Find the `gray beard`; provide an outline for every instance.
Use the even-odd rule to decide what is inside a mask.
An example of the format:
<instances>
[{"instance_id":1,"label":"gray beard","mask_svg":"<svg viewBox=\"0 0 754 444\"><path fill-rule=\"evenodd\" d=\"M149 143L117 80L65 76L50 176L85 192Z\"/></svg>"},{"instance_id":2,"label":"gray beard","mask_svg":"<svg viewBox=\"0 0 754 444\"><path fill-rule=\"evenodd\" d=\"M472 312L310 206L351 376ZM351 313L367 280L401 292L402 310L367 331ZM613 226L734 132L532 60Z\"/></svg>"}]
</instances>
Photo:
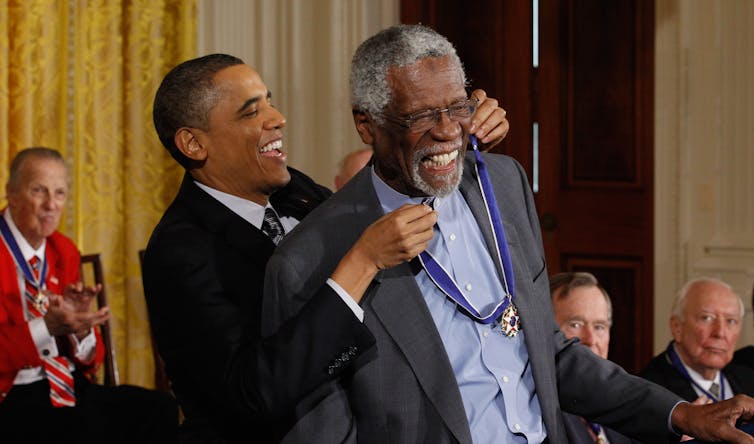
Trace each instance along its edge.
<instances>
[{"instance_id":1,"label":"gray beard","mask_svg":"<svg viewBox=\"0 0 754 444\"><path fill-rule=\"evenodd\" d=\"M456 170L438 178L444 183L435 189L430 185L420 176L419 171L421 159L426 156L426 151L421 153L415 153L413 161L413 166L411 172L411 178L413 183L413 187L429 196L442 197L446 197L456 190L461 180L463 172L463 158L459 155L456 159Z\"/></svg>"}]
</instances>

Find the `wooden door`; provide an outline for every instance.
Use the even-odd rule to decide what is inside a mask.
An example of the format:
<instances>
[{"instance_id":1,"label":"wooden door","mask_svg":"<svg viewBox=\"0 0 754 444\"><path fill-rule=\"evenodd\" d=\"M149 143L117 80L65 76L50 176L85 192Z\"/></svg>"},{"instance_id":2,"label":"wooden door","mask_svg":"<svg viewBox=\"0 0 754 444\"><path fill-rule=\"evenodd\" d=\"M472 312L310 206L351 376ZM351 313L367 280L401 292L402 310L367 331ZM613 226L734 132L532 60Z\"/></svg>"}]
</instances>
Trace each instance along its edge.
<instances>
[{"instance_id":1,"label":"wooden door","mask_svg":"<svg viewBox=\"0 0 754 444\"><path fill-rule=\"evenodd\" d=\"M507 111L512 131L497 150L513 156L525 167L531 180L543 230L544 246L550 275L560 271L591 271L612 296L614 314L610 358L632 372L638 372L653 355L653 108L654 6L653 0L585 0L571 1L549 0L478 0L470 3L451 0L403 1L401 5L402 23L425 23L448 37L456 45L473 88L480 87L499 100Z\"/></svg>"}]
</instances>

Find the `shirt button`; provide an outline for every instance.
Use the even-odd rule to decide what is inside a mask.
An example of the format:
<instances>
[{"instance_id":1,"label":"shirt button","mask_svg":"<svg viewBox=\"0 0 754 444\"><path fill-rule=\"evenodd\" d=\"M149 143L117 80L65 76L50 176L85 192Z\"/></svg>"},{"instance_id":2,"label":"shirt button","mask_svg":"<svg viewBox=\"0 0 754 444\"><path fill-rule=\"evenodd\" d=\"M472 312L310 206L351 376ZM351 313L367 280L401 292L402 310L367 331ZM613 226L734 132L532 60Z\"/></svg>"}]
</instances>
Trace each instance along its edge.
<instances>
[{"instance_id":1,"label":"shirt button","mask_svg":"<svg viewBox=\"0 0 754 444\"><path fill-rule=\"evenodd\" d=\"M454 234L450 234L449 238L452 242L453 241L456 239L456 235Z\"/></svg>"},{"instance_id":2,"label":"shirt button","mask_svg":"<svg viewBox=\"0 0 754 444\"><path fill-rule=\"evenodd\" d=\"M502 380L504 383L508 383L509 381L509 377L505 376L504 377L503 375Z\"/></svg>"},{"instance_id":3,"label":"shirt button","mask_svg":"<svg viewBox=\"0 0 754 444\"><path fill-rule=\"evenodd\" d=\"M484 337L488 337L489 333L489 331L484 331L483 334Z\"/></svg>"},{"instance_id":4,"label":"shirt button","mask_svg":"<svg viewBox=\"0 0 754 444\"><path fill-rule=\"evenodd\" d=\"M517 423L513 425L515 426L513 427L517 430L515 431L519 431L521 430L521 426Z\"/></svg>"},{"instance_id":5,"label":"shirt button","mask_svg":"<svg viewBox=\"0 0 754 444\"><path fill-rule=\"evenodd\" d=\"M43 349L42 353L44 356L48 356L50 355L50 351L47 349Z\"/></svg>"},{"instance_id":6,"label":"shirt button","mask_svg":"<svg viewBox=\"0 0 754 444\"><path fill-rule=\"evenodd\" d=\"M472 289L472 285L469 283L467 283L465 287L465 288L467 291L471 291Z\"/></svg>"}]
</instances>

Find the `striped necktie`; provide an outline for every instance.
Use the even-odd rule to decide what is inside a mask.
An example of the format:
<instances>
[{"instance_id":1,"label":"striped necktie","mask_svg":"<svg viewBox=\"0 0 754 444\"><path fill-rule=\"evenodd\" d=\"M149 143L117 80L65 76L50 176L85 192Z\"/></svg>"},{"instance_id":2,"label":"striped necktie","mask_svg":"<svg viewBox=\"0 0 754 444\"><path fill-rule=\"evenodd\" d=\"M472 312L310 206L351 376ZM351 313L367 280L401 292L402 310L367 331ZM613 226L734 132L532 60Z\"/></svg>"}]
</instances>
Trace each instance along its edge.
<instances>
[{"instance_id":1,"label":"striped necktie","mask_svg":"<svg viewBox=\"0 0 754 444\"><path fill-rule=\"evenodd\" d=\"M273 209L269 207L266 207L264 215L264 219L261 228L262 231L269 236L273 243L277 245L283 237L285 233L284 229L277 215Z\"/></svg>"},{"instance_id":2,"label":"striped necktie","mask_svg":"<svg viewBox=\"0 0 754 444\"><path fill-rule=\"evenodd\" d=\"M50 402L55 407L70 407L75 405L74 382L72 374L74 367L70 360L63 356L42 358L44 370L50 386ZM41 295L41 288L44 284L40 281L40 272L41 262L37 256L34 256L28 261L36 282L25 279L25 298L30 320L44 316L47 311L49 304L47 298Z\"/></svg>"}]
</instances>

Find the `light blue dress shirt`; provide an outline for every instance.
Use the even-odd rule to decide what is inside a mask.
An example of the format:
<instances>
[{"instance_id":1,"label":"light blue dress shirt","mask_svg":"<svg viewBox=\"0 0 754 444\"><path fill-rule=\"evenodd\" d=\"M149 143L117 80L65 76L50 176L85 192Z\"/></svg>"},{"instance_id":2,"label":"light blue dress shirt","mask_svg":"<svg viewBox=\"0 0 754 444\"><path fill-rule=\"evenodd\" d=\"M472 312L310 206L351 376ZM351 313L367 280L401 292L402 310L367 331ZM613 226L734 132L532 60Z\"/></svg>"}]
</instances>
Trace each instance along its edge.
<instances>
[{"instance_id":1,"label":"light blue dress shirt","mask_svg":"<svg viewBox=\"0 0 754 444\"><path fill-rule=\"evenodd\" d=\"M546 438L546 433L522 331L511 339L502 333L498 324L483 324L476 322L457 308L457 304L436 287L425 271L421 271L415 277L436 325L457 380L474 443L540 443ZM435 198L433 207L440 213L434 236L427 249L455 280L464 294L483 315L489 313L504 295L504 290L477 223L460 192L456 190L446 198ZM372 170L372 181L383 209L387 213L409 203L421 203L423 198L412 198L397 192L387 185Z\"/></svg>"}]
</instances>

